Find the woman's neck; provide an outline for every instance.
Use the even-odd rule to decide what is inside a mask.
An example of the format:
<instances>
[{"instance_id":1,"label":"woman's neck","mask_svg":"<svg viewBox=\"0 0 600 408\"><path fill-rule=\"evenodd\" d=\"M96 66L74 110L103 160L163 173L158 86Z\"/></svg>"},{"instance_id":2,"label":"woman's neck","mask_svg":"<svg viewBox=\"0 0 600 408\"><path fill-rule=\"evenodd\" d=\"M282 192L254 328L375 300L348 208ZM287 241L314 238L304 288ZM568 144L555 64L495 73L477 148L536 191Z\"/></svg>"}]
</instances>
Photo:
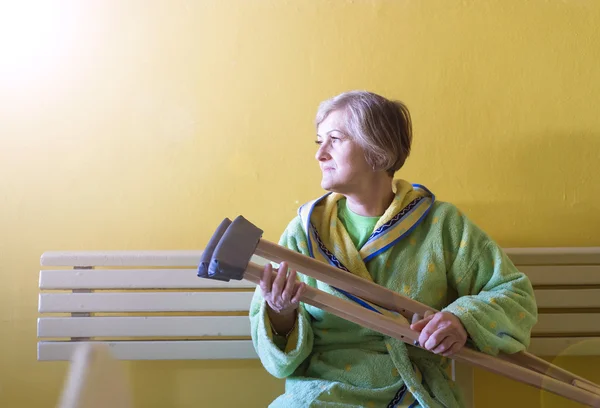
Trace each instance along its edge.
<instances>
[{"instance_id":1,"label":"woman's neck","mask_svg":"<svg viewBox=\"0 0 600 408\"><path fill-rule=\"evenodd\" d=\"M360 191L354 192L350 194L345 194L348 207L353 213L364 216L379 216L383 215L395 197L392 187L392 178L386 177L384 178L378 178L369 183L363 185Z\"/></svg>"}]
</instances>

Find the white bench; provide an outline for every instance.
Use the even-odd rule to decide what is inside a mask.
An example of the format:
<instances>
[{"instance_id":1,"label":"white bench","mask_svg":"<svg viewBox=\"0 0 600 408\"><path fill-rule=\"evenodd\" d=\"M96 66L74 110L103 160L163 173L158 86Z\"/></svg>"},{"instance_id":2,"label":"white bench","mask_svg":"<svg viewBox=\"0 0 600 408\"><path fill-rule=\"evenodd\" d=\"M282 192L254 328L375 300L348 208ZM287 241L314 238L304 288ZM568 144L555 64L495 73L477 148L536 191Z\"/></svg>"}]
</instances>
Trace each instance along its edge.
<instances>
[{"instance_id":1,"label":"white bench","mask_svg":"<svg viewBox=\"0 0 600 408\"><path fill-rule=\"evenodd\" d=\"M54 268L40 270L39 312L43 315L38 320L38 361L69 360L76 344L82 341L100 341L108 344L117 359L136 360L244 359L257 357L249 338L250 327L247 315L254 287L250 281L221 282L197 277L196 268L200 258L201 251L107 251L103 252L49 252L42 255L41 266ZM253 262L264 264L265 260L256 257Z\"/></svg>"},{"instance_id":2,"label":"white bench","mask_svg":"<svg viewBox=\"0 0 600 408\"><path fill-rule=\"evenodd\" d=\"M69 360L76 344L88 341L108 343L116 359L134 360L253 359L257 358L249 337L248 309L255 285L246 281L222 282L198 278L196 272L201 251L123 251L81 252L46 252L41 258L38 334L38 361ZM539 356L574 355L600 355L600 248L522 248L505 250L514 263L532 279L540 312L539 323L535 326L530 352ZM467 390L471 383L469 370L464 370L463 378L458 380ZM253 262L264 264L265 259L254 257Z\"/></svg>"}]
</instances>

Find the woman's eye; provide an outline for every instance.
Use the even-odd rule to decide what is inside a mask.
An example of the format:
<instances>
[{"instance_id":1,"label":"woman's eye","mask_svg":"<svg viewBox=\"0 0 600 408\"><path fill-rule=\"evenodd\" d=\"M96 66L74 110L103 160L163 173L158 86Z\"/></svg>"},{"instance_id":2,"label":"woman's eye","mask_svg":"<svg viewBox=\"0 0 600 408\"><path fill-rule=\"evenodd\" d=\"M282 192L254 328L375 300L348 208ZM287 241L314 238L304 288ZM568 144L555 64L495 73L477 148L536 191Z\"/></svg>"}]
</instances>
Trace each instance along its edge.
<instances>
[{"instance_id":1,"label":"woman's eye","mask_svg":"<svg viewBox=\"0 0 600 408\"><path fill-rule=\"evenodd\" d=\"M315 140L315 144L320 145L322 144L322 141L318 140Z\"/></svg>"}]
</instances>

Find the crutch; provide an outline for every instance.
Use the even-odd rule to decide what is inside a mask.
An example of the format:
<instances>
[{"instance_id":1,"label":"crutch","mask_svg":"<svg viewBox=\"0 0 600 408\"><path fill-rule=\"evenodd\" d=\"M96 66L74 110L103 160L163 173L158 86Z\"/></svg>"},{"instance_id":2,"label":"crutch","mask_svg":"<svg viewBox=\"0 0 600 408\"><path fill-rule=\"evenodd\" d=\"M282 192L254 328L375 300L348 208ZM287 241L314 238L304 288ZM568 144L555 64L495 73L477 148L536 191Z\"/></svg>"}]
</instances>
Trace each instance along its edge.
<instances>
[{"instance_id":1,"label":"crutch","mask_svg":"<svg viewBox=\"0 0 600 408\"><path fill-rule=\"evenodd\" d=\"M108 346L100 344L80 343L72 356L66 380L57 408L133 408L133 403L125 373L122 363L113 357Z\"/></svg>"},{"instance_id":2,"label":"crutch","mask_svg":"<svg viewBox=\"0 0 600 408\"><path fill-rule=\"evenodd\" d=\"M263 231L241 216L232 221L226 218L222 221L209 241L201 257L198 269L198 277L224 281L245 279L259 285L264 268L250 261L252 256L256 255L277 263L286 261L291 268L392 312L402 315L410 322L415 315L424 316L427 311L435 313L437 310L369 281L261 238ZM492 356L464 346L452 359L478 367L589 406L600 408L600 386L526 352ZM307 286L301 301L363 326L400 340L418 348L419 332L411 330L409 325L385 314L375 312L358 304Z\"/></svg>"}]
</instances>

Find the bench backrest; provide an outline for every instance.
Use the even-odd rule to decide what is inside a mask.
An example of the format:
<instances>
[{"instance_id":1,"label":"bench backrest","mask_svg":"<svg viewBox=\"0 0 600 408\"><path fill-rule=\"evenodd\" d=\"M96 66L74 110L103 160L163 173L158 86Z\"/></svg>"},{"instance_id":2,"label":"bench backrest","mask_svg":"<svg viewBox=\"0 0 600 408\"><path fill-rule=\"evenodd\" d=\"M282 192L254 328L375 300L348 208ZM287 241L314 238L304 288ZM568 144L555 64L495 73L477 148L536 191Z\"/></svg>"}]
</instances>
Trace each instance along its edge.
<instances>
[{"instance_id":1,"label":"bench backrest","mask_svg":"<svg viewBox=\"0 0 600 408\"><path fill-rule=\"evenodd\" d=\"M38 360L69 360L76 344L87 341L103 342L109 345L116 358L130 360L257 359L251 342L248 309L255 285L246 281L221 282L198 278L195 274L201 251L116 251L76 252L46 252L41 258L39 309L38 330ZM533 282L541 316L529 351L537 355L575 354L580 355L600 355L600 248L520 248L505 250L513 261ZM255 256L253 262L263 264L267 261Z\"/></svg>"},{"instance_id":2,"label":"bench backrest","mask_svg":"<svg viewBox=\"0 0 600 408\"><path fill-rule=\"evenodd\" d=\"M201 251L109 251L105 252L45 252L41 259L42 266L63 268L43 269L40 274L39 312L43 314L38 320L38 351L38 360L67 360L77 343L83 341L106 341L117 359L134 360L240 359L257 358L249 338L248 310L255 285L245 280L225 282L202 279L196 276L196 269L201 255ZM267 261L256 257L252 261L261 265Z\"/></svg>"},{"instance_id":3,"label":"bench backrest","mask_svg":"<svg viewBox=\"0 0 600 408\"><path fill-rule=\"evenodd\" d=\"M534 287L539 314L538 324L534 328L529 352L539 356L576 355L593 355L600 356L600 247L573 247L569 248L518 248L505 250L508 255L521 271L528 275Z\"/></svg>"}]
</instances>

